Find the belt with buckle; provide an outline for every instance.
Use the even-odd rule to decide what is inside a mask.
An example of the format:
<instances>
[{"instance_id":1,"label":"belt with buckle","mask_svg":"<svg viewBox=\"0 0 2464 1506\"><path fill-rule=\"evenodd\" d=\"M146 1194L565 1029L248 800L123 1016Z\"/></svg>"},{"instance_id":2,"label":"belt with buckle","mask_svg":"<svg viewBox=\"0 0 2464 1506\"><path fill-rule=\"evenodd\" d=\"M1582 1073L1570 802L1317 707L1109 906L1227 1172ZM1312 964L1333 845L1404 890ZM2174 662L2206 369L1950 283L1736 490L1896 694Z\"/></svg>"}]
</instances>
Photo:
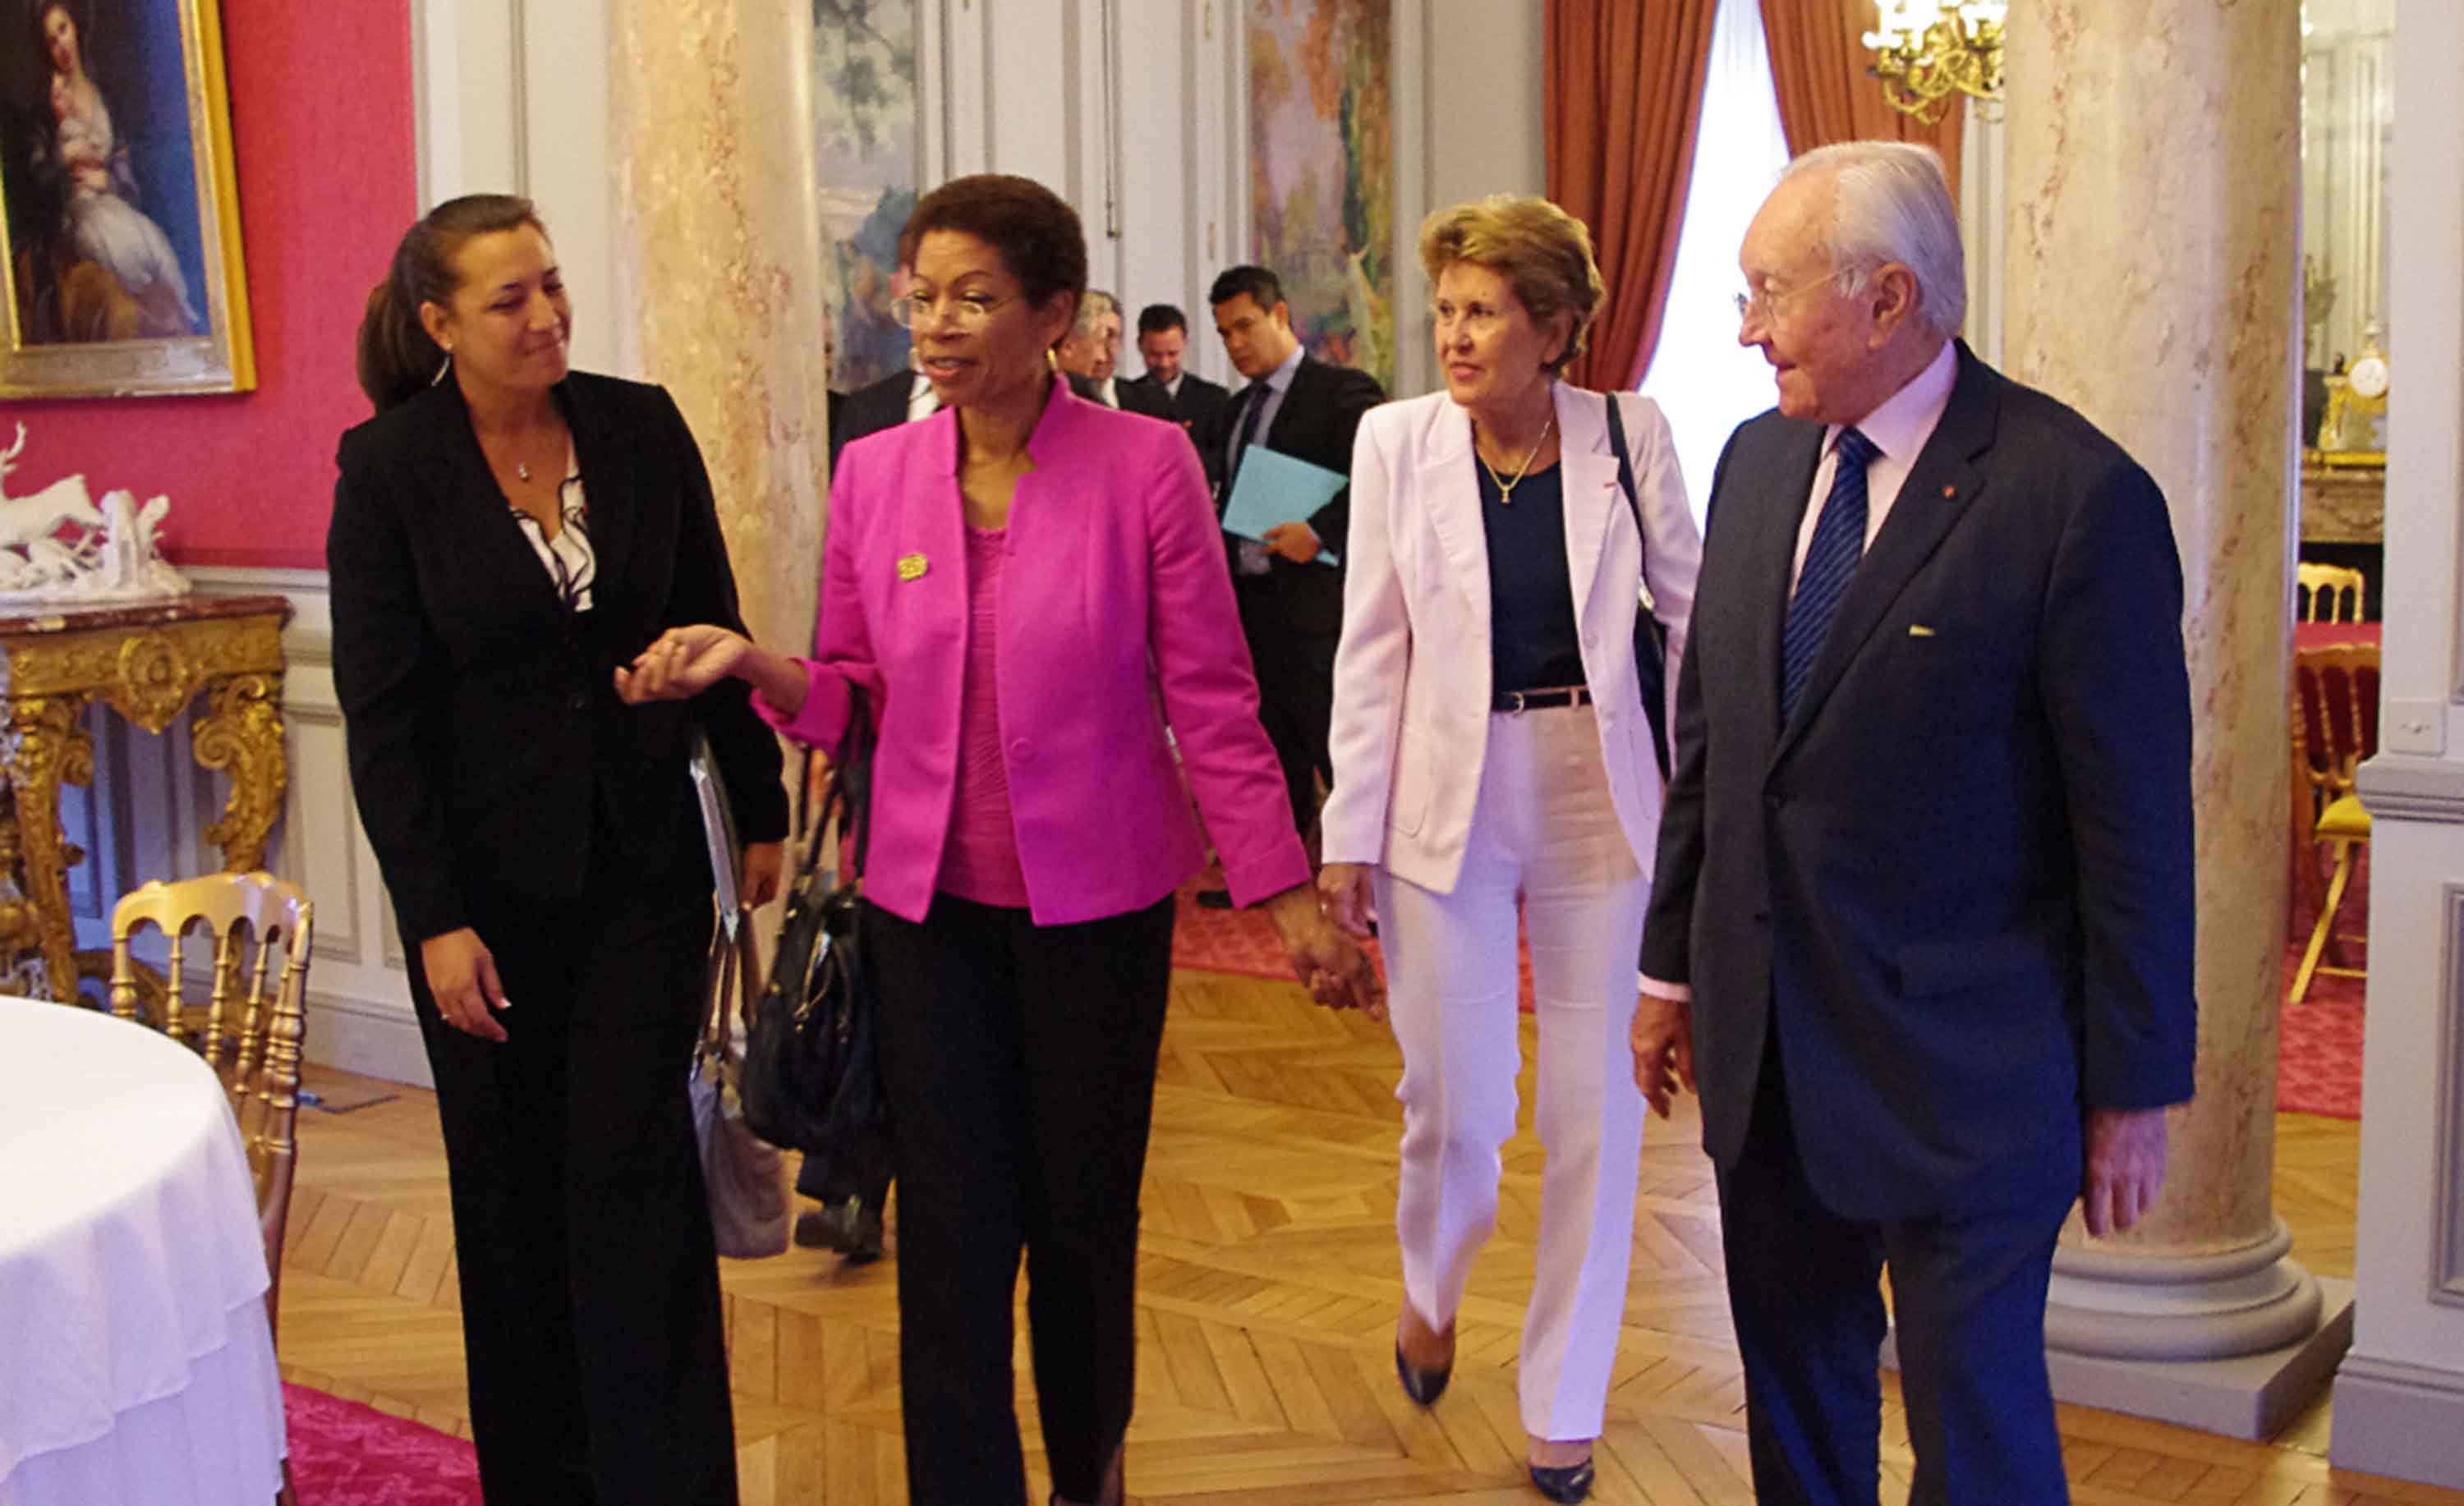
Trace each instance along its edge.
<instances>
[{"instance_id":1,"label":"belt with buckle","mask_svg":"<svg viewBox=\"0 0 2464 1506\"><path fill-rule=\"evenodd\" d=\"M1561 688L1496 692L1492 699L1492 711L1517 713L1531 709L1584 706L1594 700L1586 686Z\"/></svg>"}]
</instances>

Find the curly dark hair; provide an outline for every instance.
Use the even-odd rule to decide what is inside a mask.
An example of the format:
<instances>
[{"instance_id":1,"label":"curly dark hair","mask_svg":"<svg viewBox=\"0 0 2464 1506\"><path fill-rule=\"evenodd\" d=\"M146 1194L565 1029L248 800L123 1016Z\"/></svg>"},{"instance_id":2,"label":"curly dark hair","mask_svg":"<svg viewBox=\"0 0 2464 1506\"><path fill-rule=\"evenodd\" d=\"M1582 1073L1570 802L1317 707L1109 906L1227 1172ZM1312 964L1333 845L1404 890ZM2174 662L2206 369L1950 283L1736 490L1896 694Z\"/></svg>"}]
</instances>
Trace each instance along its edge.
<instances>
[{"instance_id":1,"label":"curly dark hair","mask_svg":"<svg viewBox=\"0 0 2464 1506\"><path fill-rule=\"evenodd\" d=\"M1017 175L982 174L955 179L927 194L917 204L901 234L898 252L902 265L913 266L923 236L937 230L953 230L972 235L994 248L1032 306L1043 307L1057 294L1067 292L1074 305L1087 293L1089 260L1080 218L1067 203L1040 183Z\"/></svg>"}]
</instances>

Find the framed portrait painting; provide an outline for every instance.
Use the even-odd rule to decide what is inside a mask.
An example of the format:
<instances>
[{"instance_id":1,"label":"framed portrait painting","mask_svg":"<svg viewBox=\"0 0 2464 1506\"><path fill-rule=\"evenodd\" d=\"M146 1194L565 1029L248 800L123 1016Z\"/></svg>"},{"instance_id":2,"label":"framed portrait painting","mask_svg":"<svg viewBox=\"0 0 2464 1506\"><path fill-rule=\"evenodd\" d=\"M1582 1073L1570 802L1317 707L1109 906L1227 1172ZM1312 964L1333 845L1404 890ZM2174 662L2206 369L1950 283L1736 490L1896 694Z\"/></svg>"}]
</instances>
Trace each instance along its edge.
<instances>
[{"instance_id":1,"label":"framed portrait painting","mask_svg":"<svg viewBox=\"0 0 2464 1506\"><path fill-rule=\"evenodd\" d=\"M250 391L254 376L217 0L0 0L0 275L7 293L0 318L0 398L159 395Z\"/></svg>"}]
</instances>

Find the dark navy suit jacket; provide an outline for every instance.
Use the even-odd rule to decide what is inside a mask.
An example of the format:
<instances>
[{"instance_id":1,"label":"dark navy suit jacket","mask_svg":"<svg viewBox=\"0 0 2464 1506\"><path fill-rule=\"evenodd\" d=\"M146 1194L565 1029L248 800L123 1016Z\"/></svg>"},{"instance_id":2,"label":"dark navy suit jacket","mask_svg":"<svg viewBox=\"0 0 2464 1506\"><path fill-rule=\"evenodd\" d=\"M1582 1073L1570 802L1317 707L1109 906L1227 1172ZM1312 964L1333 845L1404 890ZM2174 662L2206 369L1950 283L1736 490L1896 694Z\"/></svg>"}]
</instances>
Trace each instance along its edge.
<instances>
[{"instance_id":1,"label":"dark navy suit jacket","mask_svg":"<svg viewBox=\"0 0 2464 1506\"><path fill-rule=\"evenodd\" d=\"M1949 404L1844 596L1792 723L1779 721L1779 660L1794 545L1825 428L1769 412L1740 427L1721 459L1677 708L1677 763L1664 813L1641 967L1648 976L1689 983L1706 1147L1725 1170L1737 1163L1774 1030L1786 1098L1811 1185L1837 1214L1874 1221L1914 1219L2078 1186L2082 1107L2155 1107L2190 1097L2194 1040L2190 730L2178 557L2163 494L2125 452L2069 408L1991 370L1962 345Z\"/></svg>"}]
</instances>

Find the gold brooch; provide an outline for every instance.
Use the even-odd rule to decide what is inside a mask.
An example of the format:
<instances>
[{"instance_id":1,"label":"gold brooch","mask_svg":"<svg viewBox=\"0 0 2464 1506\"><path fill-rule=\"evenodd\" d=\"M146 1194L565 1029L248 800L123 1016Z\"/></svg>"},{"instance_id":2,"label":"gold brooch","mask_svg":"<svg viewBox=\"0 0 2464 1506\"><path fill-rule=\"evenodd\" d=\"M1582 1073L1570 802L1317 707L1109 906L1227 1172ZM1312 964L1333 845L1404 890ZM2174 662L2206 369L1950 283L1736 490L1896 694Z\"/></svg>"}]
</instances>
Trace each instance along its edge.
<instances>
[{"instance_id":1,"label":"gold brooch","mask_svg":"<svg viewBox=\"0 0 2464 1506\"><path fill-rule=\"evenodd\" d=\"M902 557L897 562L897 573L901 582L911 582L925 576L929 568L929 562L925 554L917 553Z\"/></svg>"}]
</instances>

